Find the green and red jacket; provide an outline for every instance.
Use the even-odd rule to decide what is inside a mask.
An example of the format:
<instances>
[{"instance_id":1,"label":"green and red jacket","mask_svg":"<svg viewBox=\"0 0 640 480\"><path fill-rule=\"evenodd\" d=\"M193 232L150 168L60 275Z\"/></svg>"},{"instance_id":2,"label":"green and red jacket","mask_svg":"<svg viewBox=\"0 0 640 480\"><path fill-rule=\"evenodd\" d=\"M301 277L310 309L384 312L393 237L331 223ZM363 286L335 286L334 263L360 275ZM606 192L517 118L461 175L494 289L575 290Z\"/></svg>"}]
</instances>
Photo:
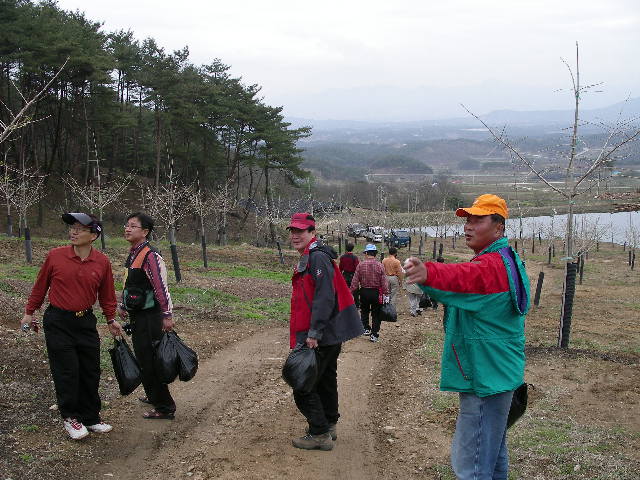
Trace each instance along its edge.
<instances>
[{"instance_id":1,"label":"green and red jacket","mask_svg":"<svg viewBox=\"0 0 640 480\"><path fill-rule=\"evenodd\" d=\"M440 390L473 393L482 397L516 389L524 380L525 355L524 350L525 345L524 324L530 301L529 282L524 265L518 255L508 244L507 238L503 237L490 245L468 262L458 264L426 263L428 274L426 284L420 286L425 293L446 305L445 334L441 368Z\"/></svg>"}]
</instances>

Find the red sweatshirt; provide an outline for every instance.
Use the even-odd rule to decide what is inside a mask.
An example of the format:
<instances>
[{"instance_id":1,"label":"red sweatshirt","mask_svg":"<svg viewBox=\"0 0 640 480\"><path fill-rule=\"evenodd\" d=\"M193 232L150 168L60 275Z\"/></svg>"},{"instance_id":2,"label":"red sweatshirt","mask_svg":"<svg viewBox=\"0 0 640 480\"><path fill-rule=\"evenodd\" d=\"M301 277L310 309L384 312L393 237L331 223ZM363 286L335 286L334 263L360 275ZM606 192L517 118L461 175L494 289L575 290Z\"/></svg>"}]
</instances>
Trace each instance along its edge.
<instances>
[{"instance_id":1,"label":"red sweatshirt","mask_svg":"<svg viewBox=\"0 0 640 480\"><path fill-rule=\"evenodd\" d=\"M30 314L41 307L48 290L50 304L61 309L72 311L81 311L91 308L98 298L105 317L109 320L115 318L116 308L116 300L113 276L110 261L104 254L93 248L87 258L83 260L75 254L73 246L65 246L50 250L44 263L41 268L28 300L25 313Z\"/></svg>"}]
</instances>

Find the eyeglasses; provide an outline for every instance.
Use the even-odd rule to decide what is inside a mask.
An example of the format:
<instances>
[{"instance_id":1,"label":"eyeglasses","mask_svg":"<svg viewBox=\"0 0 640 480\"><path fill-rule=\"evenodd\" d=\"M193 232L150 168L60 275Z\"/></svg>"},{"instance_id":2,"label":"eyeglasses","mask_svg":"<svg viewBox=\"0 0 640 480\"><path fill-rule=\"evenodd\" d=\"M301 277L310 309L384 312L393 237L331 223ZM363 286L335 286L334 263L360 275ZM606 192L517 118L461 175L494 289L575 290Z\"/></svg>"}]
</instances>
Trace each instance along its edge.
<instances>
[{"instance_id":1,"label":"eyeglasses","mask_svg":"<svg viewBox=\"0 0 640 480\"><path fill-rule=\"evenodd\" d=\"M73 226L69 226L68 229L71 232L79 233L82 232L91 232L91 229L81 227Z\"/></svg>"},{"instance_id":2,"label":"eyeglasses","mask_svg":"<svg viewBox=\"0 0 640 480\"><path fill-rule=\"evenodd\" d=\"M123 226L126 230L127 228L132 229L138 228L142 229L142 227L138 225L132 225L126 224Z\"/></svg>"}]
</instances>

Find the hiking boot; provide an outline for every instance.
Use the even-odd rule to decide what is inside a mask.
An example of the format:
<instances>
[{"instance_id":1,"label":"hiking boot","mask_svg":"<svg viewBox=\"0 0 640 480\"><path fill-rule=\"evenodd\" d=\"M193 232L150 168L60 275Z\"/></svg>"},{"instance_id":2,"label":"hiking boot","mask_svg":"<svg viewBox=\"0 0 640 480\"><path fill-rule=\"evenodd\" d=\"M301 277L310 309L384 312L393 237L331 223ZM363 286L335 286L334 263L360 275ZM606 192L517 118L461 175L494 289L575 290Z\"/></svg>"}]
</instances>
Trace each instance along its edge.
<instances>
[{"instance_id":1,"label":"hiking boot","mask_svg":"<svg viewBox=\"0 0 640 480\"><path fill-rule=\"evenodd\" d=\"M379 341L379 336L377 335L371 334L370 337L370 341L375 343Z\"/></svg>"},{"instance_id":2,"label":"hiking boot","mask_svg":"<svg viewBox=\"0 0 640 480\"><path fill-rule=\"evenodd\" d=\"M331 435L331 439L334 441L338 440L337 439L337 427L336 423L329 423L329 434ZM305 431L306 434L309 434L309 426Z\"/></svg>"},{"instance_id":3,"label":"hiking boot","mask_svg":"<svg viewBox=\"0 0 640 480\"><path fill-rule=\"evenodd\" d=\"M363 335L364 336L369 336L371 334L371 330L369 329L365 329Z\"/></svg>"},{"instance_id":4,"label":"hiking boot","mask_svg":"<svg viewBox=\"0 0 640 480\"><path fill-rule=\"evenodd\" d=\"M73 440L79 440L84 438L90 434L86 427L75 418L67 418L63 421L65 429L69 435Z\"/></svg>"},{"instance_id":5,"label":"hiking boot","mask_svg":"<svg viewBox=\"0 0 640 480\"><path fill-rule=\"evenodd\" d=\"M113 428L112 426L103 422L102 422L92 425L87 425L86 428L88 431L96 433L106 433L110 432Z\"/></svg>"},{"instance_id":6,"label":"hiking boot","mask_svg":"<svg viewBox=\"0 0 640 480\"><path fill-rule=\"evenodd\" d=\"M327 451L332 450L334 446L331 435L328 431L327 433L319 435L315 435L307 434L302 437L296 438L292 440L293 446L297 448L309 450L313 450L317 449Z\"/></svg>"}]
</instances>

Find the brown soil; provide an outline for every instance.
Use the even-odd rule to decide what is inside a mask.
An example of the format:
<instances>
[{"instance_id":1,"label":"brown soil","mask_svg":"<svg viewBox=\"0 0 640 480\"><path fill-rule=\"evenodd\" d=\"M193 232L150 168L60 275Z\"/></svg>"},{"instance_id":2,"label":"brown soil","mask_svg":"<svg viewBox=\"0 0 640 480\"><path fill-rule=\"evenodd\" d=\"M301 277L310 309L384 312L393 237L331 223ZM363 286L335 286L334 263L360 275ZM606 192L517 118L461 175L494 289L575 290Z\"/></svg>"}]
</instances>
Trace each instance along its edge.
<instances>
[{"instance_id":1,"label":"brown soil","mask_svg":"<svg viewBox=\"0 0 640 480\"><path fill-rule=\"evenodd\" d=\"M457 411L455 395L438 393L438 349L441 342L441 309L410 318L403 294L399 301L400 320L394 324L384 324L378 345L361 337L345 344L339 362L341 416L335 448L330 452L306 452L291 447L291 437L302 435L306 424L295 407L290 390L279 375L288 347L286 320L254 322L236 318L229 313L200 306L175 305L184 317L178 328L183 339L200 353L201 366L193 381L170 386L179 407L175 421L143 420L146 405L137 401L141 388L128 397L119 397L114 379L104 372L100 392L105 401L104 420L114 425L114 431L104 436L92 435L80 443L67 439L56 411L49 408L55 403L41 335L23 334L15 328L31 282L6 277L0 292L0 347L4 355L0 368L0 443L0 479L152 479L161 478L224 479L339 478L358 479L453 478L447 472L449 445ZM615 310L598 303L596 316L589 316L589 301L597 302L602 290L599 280L579 289L574 335L583 342L576 349L560 350L553 347L558 307L555 292L563 271L529 260L529 274L533 280L542 267L547 275L542 306L532 312L528 320L527 381L534 386L520 432L540 419L570 417L580 429L620 427L632 433L617 445L615 455L625 460L624 471L637 472L640 467L640 403L637 307L618 300ZM270 280L198 277L198 268L185 268L185 282L189 286L222 290L245 299L264 297L288 298L289 286ZM211 252L217 262L236 262L279 270L273 256L256 249L235 247ZM532 458L512 449L512 464L523 472L521 478L535 478L525 472L536 471L539 479L566 478L546 471L553 458ZM637 294L638 273L625 274L624 283L609 295L627 298ZM0 241L1 261L15 262L3 247L16 248ZM197 250L184 249L185 255L197 260ZM287 262L292 266L295 255L289 252ZM428 352L429 337L437 350ZM634 478L632 473L614 478ZM40 261L46 248L38 253Z\"/></svg>"}]
</instances>

